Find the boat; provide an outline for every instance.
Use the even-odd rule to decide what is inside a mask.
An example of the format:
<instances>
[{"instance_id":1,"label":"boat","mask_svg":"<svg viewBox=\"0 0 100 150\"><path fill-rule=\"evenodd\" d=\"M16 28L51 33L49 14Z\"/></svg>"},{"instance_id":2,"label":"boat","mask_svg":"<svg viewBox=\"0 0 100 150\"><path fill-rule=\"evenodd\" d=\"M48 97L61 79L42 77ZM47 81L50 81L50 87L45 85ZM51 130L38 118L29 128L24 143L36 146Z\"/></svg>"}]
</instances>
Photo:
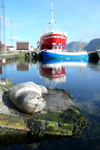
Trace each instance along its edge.
<instances>
[{"instance_id":1,"label":"boat","mask_svg":"<svg viewBox=\"0 0 100 150\"><path fill-rule=\"evenodd\" d=\"M66 51L68 50L64 51L62 49L62 45L58 44L60 45L55 45L54 43L53 48L52 50L47 50L49 49L42 50L43 59L44 58L49 58L53 59L51 58L58 59L89 59L89 56L87 52L82 50L76 51Z\"/></svg>"},{"instance_id":2,"label":"boat","mask_svg":"<svg viewBox=\"0 0 100 150\"><path fill-rule=\"evenodd\" d=\"M51 19L51 23L50 21L49 26L45 33L44 33L40 36L40 40L38 41L38 45L40 46L38 46L40 50L48 49L51 50L53 46L53 42L54 43L57 45L62 44L63 45L62 50L64 50L66 45L67 35L67 34L68 33L59 31L54 20L53 13L53 5L52 8L51 13L52 11L51 16L52 16Z\"/></svg>"},{"instance_id":3,"label":"boat","mask_svg":"<svg viewBox=\"0 0 100 150\"><path fill-rule=\"evenodd\" d=\"M96 51L98 55L98 56L100 60L100 49L97 49Z\"/></svg>"}]
</instances>

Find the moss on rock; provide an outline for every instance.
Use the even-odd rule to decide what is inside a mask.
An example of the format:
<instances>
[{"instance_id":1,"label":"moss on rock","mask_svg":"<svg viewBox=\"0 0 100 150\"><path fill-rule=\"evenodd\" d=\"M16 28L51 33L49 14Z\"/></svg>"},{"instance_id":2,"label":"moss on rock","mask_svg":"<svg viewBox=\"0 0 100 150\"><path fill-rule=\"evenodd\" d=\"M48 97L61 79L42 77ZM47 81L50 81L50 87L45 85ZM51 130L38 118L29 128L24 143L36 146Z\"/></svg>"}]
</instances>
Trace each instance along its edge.
<instances>
[{"instance_id":1,"label":"moss on rock","mask_svg":"<svg viewBox=\"0 0 100 150\"><path fill-rule=\"evenodd\" d=\"M12 116L8 115L0 114L0 127L1 127L5 128L3 127L8 128L16 129L20 130L29 131L29 128L28 130L27 125L24 119L24 118Z\"/></svg>"},{"instance_id":2,"label":"moss on rock","mask_svg":"<svg viewBox=\"0 0 100 150\"><path fill-rule=\"evenodd\" d=\"M78 109L74 107L72 108L71 108L65 111L61 112L47 112L47 114L38 114L34 115L34 119L31 117L29 120L28 126L33 133L34 131L32 129L37 126L39 131L41 131L40 128L41 125L43 128L43 132L45 132L40 134L51 134L64 136L62 135L66 136L70 136L77 133L81 133L82 129L90 127L89 126L89 124L87 119L81 114L80 113ZM40 125L40 121L41 119L41 123ZM36 121L37 123L38 125L36 125ZM39 120L39 124L38 123ZM33 122L35 123L32 123Z\"/></svg>"},{"instance_id":3,"label":"moss on rock","mask_svg":"<svg viewBox=\"0 0 100 150\"><path fill-rule=\"evenodd\" d=\"M0 80L0 92L4 92L3 93L11 89L14 85L10 80L3 78L5 79Z\"/></svg>"},{"instance_id":4,"label":"moss on rock","mask_svg":"<svg viewBox=\"0 0 100 150\"><path fill-rule=\"evenodd\" d=\"M34 119L31 119L27 120L28 129L29 127L30 129L31 134L35 135L34 134L41 136L45 135L49 134L47 135L63 136L72 136L73 129L73 125L69 124L65 124L52 121L40 120Z\"/></svg>"}]
</instances>

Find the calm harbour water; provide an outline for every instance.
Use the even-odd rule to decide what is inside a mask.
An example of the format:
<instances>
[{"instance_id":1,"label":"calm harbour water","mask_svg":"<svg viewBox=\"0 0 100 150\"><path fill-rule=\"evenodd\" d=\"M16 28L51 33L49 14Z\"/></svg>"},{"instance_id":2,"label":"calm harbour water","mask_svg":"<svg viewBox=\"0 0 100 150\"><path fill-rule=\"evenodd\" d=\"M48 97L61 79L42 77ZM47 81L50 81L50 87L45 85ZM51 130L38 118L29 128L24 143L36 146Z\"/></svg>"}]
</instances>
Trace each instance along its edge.
<instances>
[{"instance_id":1,"label":"calm harbour water","mask_svg":"<svg viewBox=\"0 0 100 150\"><path fill-rule=\"evenodd\" d=\"M48 88L53 88L64 89L68 91L69 91L73 98L73 99L79 107L82 114L89 120L90 124L90 128L83 131L82 135L74 137L62 139L62 140L57 139L53 140L51 139L44 141L40 143L34 143L34 141L30 144L23 144L15 145L13 142L13 145L1 146L0 145L0 150L14 150L12 149L19 150L48 150L46 149L59 150L100 150L100 61L93 63L86 61L69 61L65 62L63 59L63 61L51 60L45 60L41 63L37 61L34 65L34 61L30 60L18 59L20 60L15 60L7 63L7 64L0 66L0 78L6 78L10 80L15 84L21 83L24 82L31 81L39 85L43 85L47 87Z\"/></svg>"}]
</instances>

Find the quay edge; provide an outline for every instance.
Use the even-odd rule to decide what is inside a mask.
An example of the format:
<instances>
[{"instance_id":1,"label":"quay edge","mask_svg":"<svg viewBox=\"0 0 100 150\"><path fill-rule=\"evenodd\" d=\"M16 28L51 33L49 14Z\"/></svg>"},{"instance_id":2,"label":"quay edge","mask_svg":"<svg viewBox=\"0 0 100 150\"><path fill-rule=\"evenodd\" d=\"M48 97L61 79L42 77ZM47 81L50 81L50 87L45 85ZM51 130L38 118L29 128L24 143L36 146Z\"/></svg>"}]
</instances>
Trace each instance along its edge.
<instances>
[{"instance_id":1,"label":"quay edge","mask_svg":"<svg viewBox=\"0 0 100 150\"><path fill-rule=\"evenodd\" d=\"M2 58L3 57L7 60L15 58L25 57L26 58L30 58L31 57L37 59L42 60L43 58L42 52L40 50L37 50L33 51L20 51L13 54L0 54L0 61ZM89 59L90 61L94 61L99 60L99 57L96 51L94 52L95 51L90 51L89 53L88 51Z\"/></svg>"},{"instance_id":2,"label":"quay edge","mask_svg":"<svg viewBox=\"0 0 100 150\"><path fill-rule=\"evenodd\" d=\"M18 54L0 54L0 59L1 61L3 57L4 58L7 60L15 58L18 58Z\"/></svg>"},{"instance_id":3,"label":"quay edge","mask_svg":"<svg viewBox=\"0 0 100 150\"><path fill-rule=\"evenodd\" d=\"M94 52L88 52L89 56L89 61L98 61L99 59L99 57L96 51Z\"/></svg>"},{"instance_id":4,"label":"quay edge","mask_svg":"<svg viewBox=\"0 0 100 150\"><path fill-rule=\"evenodd\" d=\"M25 58L30 58L31 57L37 60L38 58L38 60L42 60L43 59L42 52L39 50L35 51L29 51L31 52L28 51L24 53Z\"/></svg>"}]
</instances>

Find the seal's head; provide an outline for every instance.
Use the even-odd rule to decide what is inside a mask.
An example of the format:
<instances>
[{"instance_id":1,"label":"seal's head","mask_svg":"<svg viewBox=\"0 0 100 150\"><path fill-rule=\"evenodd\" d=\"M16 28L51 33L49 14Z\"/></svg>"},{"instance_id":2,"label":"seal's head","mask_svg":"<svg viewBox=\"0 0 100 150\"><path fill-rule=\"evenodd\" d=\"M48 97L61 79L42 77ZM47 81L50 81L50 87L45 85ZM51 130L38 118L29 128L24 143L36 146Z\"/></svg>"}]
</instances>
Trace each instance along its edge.
<instances>
[{"instance_id":1,"label":"seal's head","mask_svg":"<svg viewBox=\"0 0 100 150\"><path fill-rule=\"evenodd\" d=\"M42 111L42 110L45 106L46 104L44 100L38 93L31 91L23 93L17 97L17 107L19 102L19 109L24 112L27 113L32 113L40 111Z\"/></svg>"}]
</instances>

